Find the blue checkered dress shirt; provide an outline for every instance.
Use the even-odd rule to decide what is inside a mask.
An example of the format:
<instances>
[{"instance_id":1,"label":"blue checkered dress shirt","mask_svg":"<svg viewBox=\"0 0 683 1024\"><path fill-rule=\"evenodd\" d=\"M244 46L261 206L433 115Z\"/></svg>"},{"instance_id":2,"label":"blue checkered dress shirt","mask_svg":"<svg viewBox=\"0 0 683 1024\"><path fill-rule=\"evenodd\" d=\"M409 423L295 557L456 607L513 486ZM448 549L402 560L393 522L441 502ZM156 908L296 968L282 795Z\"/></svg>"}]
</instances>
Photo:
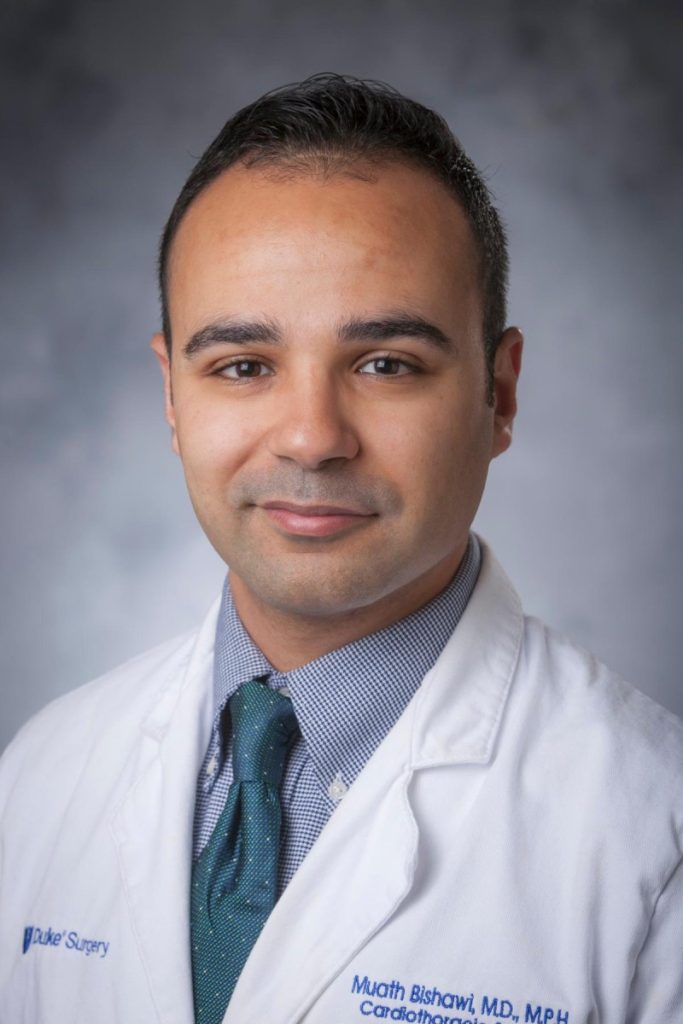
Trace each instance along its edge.
<instances>
[{"instance_id":1,"label":"blue checkered dress shirt","mask_svg":"<svg viewBox=\"0 0 683 1024\"><path fill-rule=\"evenodd\" d=\"M233 693L248 679L268 675L268 685L277 689L285 687L291 697L301 732L289 757L281 789L283 820L278 891L283 891L348 788L405 709L429 669L433 666L458 622L469 599L479 571L480 551L476 537L471 534L465 557L449 586L423 608L385 629L362 638L285 674L274 669L246 632L235 609L226 579L217 627L214 663L214 717L211 737L198 779L194 825L194 855L196 859L209 839L224 806L233 776L226 706Z\"/></svg>"}]
</instances>

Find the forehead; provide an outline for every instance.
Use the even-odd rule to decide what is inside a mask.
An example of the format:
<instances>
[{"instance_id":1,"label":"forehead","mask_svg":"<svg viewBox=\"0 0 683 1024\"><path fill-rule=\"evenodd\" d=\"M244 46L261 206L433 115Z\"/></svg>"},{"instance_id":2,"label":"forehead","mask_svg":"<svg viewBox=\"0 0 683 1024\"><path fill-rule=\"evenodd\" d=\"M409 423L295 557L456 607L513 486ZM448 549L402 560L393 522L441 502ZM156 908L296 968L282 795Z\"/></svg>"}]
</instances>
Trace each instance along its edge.
<instances>
[{"instance_id":1,"label":"forehead","mask_svg":"<svg viewBox=\"0 0 683 1024\"><path fill-rule=\"evenodd\" d=\"M462 311L479 309L479 262L472 233L463 210L440 181L423 169L394 162L380 165L360 165L326 175L279 167L269 168L233 166L205 188L191 204L179 226L169 259L169 309L174 331L197 325L185 323L203 315L235 314L250 306L277 306L296 297L303 315L309 303L329 305L407 303L414 306L453 307Z\"/></svg>"}]
</instances>

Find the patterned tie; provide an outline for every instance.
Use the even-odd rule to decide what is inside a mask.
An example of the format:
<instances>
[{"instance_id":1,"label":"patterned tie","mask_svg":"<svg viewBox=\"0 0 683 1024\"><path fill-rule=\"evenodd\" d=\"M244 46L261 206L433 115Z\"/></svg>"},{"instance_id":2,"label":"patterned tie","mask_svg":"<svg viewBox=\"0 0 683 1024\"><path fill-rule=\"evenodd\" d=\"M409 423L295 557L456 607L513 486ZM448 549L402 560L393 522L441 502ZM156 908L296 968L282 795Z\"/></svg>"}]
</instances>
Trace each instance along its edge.
<instances>
[{"instance_id":1,"label":"patterned tie","mask_svg":"<svg viewBox=\"0 0 683 1024\"><path fill-rule=\"evenodd\" d=\"M299 730L290 699L271 689L257 679L242 685L229 701L233 735L233 781L223 810L209 841L193 868L191 891L191 937L195 1016L197 1024L220 1024L241 971L276 901L281 814L279 789L288 752Z\"/></svg>"}]
</instances>

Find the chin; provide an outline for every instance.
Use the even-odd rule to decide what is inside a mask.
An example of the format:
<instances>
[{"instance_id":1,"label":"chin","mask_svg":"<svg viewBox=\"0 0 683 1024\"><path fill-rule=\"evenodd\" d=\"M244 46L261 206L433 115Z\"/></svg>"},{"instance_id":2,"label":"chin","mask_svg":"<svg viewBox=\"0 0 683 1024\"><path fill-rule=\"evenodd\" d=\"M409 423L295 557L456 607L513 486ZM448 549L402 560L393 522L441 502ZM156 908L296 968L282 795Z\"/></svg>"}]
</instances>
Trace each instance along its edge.
<instances>
[{"instance_id":1,"label":"chin","mask_svg":"<svg viewBox=\"0 0 683 1024\"><path fill-rule=\"evenodd\" d=\"M324 569L318 565L300 566L264 563L257 567L240 565L233 559L232 569L239 577L241 582L260 602L285 614L308 618L328 617L348 614L381 599L391 587L392 572L368 571L371 567L350 564L347 560L345 565L332 568L328 565Z\"/></svg>"}]
</instances>

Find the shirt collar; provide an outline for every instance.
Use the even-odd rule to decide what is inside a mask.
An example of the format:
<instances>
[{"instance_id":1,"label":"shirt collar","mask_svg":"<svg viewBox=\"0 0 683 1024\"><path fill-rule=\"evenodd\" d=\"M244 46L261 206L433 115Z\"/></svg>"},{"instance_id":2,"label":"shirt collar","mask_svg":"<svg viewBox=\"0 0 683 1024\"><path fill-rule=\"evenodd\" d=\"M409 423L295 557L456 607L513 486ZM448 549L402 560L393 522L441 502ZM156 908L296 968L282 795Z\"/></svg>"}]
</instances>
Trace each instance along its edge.
<instances>
[{"instance_id":1,"label":"shirt collar","mask_svg":"<svg viewBox=\"0 0 683 1024\"><path fill-rule=\"evenodd\" d=\"M265 656L252 640L241 622L233 601L228 576L224 583L217 623L213 675L213 730L218 760L221 764L224 756L222 731L220 727L222 713L229 700L243 682L263 676L271 676L275 671Z\"/></svg>"},{"instance_id":2,"label":"shirt collar","mask_svg":"<svg viewBox=\"0 0 683 1024\"><path fill-rule=\"evenodd\" d=\"M214 729L218 745L218 757L222 760L220 720L224 706L243 681L269 674L268 685L288 688L306 747L321 786L327 791L334 780L350 785L404 710L440 654L456 626L474 588L480 565L480 548L476 537L471 533L466 553L454 578L442 592L416 612L382 630L359 639L286 674L278 673L248 635L234 606L227 578L224 586L217 628L214 665Z\"/></svg>"}]
</instances>

